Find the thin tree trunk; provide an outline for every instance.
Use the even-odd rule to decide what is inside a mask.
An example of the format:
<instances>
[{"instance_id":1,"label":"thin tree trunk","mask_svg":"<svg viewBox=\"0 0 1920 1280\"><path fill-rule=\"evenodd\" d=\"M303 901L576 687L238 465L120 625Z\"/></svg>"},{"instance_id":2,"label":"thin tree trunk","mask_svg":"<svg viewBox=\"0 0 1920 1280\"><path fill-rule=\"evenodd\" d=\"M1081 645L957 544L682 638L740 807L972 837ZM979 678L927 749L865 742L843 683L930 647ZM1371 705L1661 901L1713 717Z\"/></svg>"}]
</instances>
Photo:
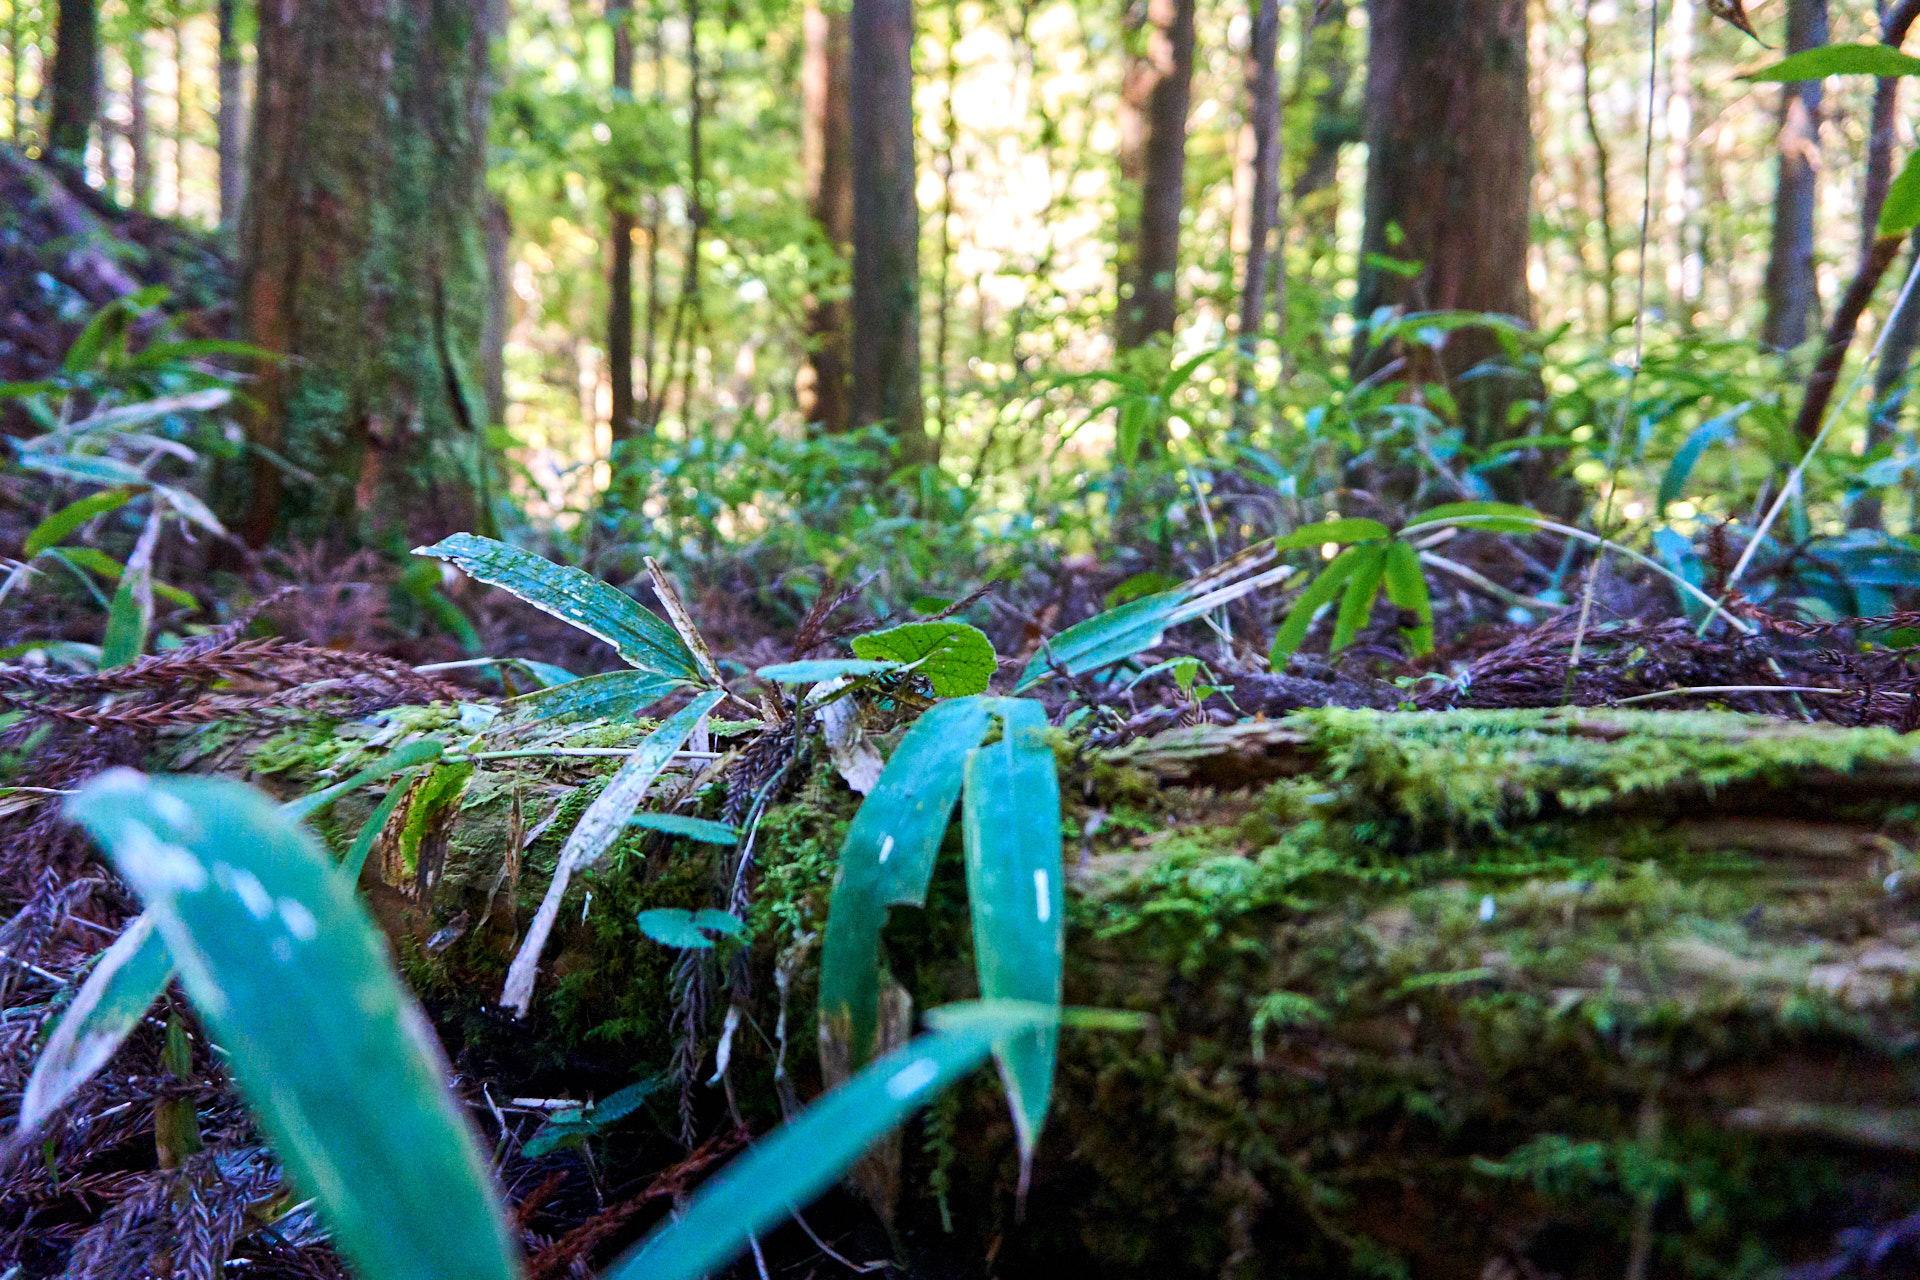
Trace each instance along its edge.
<instances>
[{"instance_id":1,"label":"thin tree trunk","mask_svg":"<svg viewBox=\"0 0 1920 1280\"><path fill-rule=\"evenodd\" d=\"M1762 340L1775 351L1791 351L1805 342L1811 332L1818 303L1814 249L1816 215L1818 134L1822 101L1822 83L1816 80L1783 86L1779 134L1779 162L1770 257L1766 277L1766 314ZM1828 43L1827 0L1788 0L1788 51L1798 52Z\"/></svg>"},{"instance_id":2,"label":"thin tree trunk","mask_svg":"<svg viewBox=\"0 0 1920 1280\"><path fill-rule=\"evenodd\" d=\"M918 261L919 211L916 199L912 83L913 12L910 0L852 0L849 40L849 98L853 203L853 272L850 419L856 425L889 424L903 463L910 466L938 461L925 428L921 378Z\"/></svg>"},{"instance_id":3,"label":"thin tree trunk","mask_svg":"<svg viewBox=\"0 0 1920 1280\"><path fill-rule=\"evenodd\" d=\"M22 19L22 0L9 0L9 13L7 38L9 73L9 138L16 148L23 146L23 107L22 76L25 60L25 28Z\"/></svg>"},{"instance_id":4,"label":"thin tree trunk","mask_svg":"<svg viewBox=\"0 0 1920 1280\"><path fill-rule=\"evenodd\" d=\"M629 174L619 172L607 174L609 246L607 340L611 385L610 435L615 447L637 434L634 375L633 243L635 227L634 199L636 193ZM631 102L634 86L634 56L631 0L606 0L606 18L612 30L613 58L613 96L616 107Z\"/></svg>"},{"instance_id":5,"label":"thin tree trunk","mask_svg":"<svg viewBox=\"0 0 1920 1280\"><path fill-rule=\"evenodd\" d=\"M146 31L135 31L127 46L129 111L128 138L131 156L131 206L142 213L151 213L153 205L153 184Z\"/></svg>"},{"instance_id":6,"label":"thin tree trunk","mask_svg":"<svg viewBox=\"0 0 1920 1280\"><path fill-rule=\"evenodd\" d=\"M1316 243L1331 243L1335 236L1338 210L1338 164L1343 146L1361 140L1360 121L1348 102L1354 69L1347 27L1348 7L1346 0L1301 0L1303 48L1296 76L1295 96L1313 92L1311 143L1291 189L1291 201L1303 232Z\"/></svg>"},{"instance_id":7,"label":"thin tree trunk","mask_svg":"<svg viewBox=\"0 0 1920 1280\"><path fill-rule=\"evenodd\" d=\"M184 215L186 205L187 173L188 166L187 157L191 134L191 116L194 102L193 89L188 66L185 23L176 10L171 32L176 91L174 141L175 158L173 196L173 212L176 217Z\"/></svg>"},{"instance_id":8,"label":"thin tree trunk","mask_svg":"<svg viewBox=\"0 0 1920 1280\"><path fill-rule=\"evenodd\" d=\"M958 128L956 102L958 74L956 50L961 38L958 0L950 0L946 8L947 28L943 52L945 73L941 147L935 159L941 184L937 258L939 269L935 314L935 346L933 362L933 393L937 411L933 447L936 457L945 443L951 410L948 401L948 367L952 292L955 152ZM1018 333L1013 338L1017 349Z\"/></svg>"},{"instance_id":9,"label":"thin tree trunk","mask_svg":"<svg viewBox=\"0 0 1920 1280\"><path fill-rule=\"evenodd\" d=\"M1691 330L1700 287L1700 262L1693 248L1698 198L1692 179L1691 154L1694 131L1693 59L1699 13L1693 0L1674 0L1670 13L1667 61L1669 84L1666 114L1668 133L1664 212L1670 255L1666 281L1671 314Z\"/></svg>"},{"instance_id":10,"label":"thin tree trunk","mask_svg":"<svg viewBox=\"0 0 1920 1280\"><path fill-rule=\"evenodd\" d=\"M84 172L86 148L100 109L99 38L97 0L59 0L53 68L48 79L50 106L46 133L49 158L75 172Z\"/></svg>"},{"instance_id":11,"label":"thin tree trunk","mask_svg":"<svg viewBox=\"0 0 1920 1280\"><path fill-rule=\"evenodd\" d=\"M1247 83L1249 119L1254 139L1253 173L1249 223L1249 241L1240 305L1238 343L1239 358L1234 424L1242 430L1251 428L1256 390L1253 364L1266 307L1271 241L1280 222L1279 187L1282 142L1280 134L1277 59L1280 21L1279 0L1257 0L1250 40ZM1276 271L1276 295L1284 295L1284 271ZM1281 321L1284 344L1284 303L1275 310Z\"/></svg>"},{"instance_id":12,"label":"thin tree trunk","mask_svg":"<svg viewBox=\"0 0 1920 1280\"><path fill-rule=\"evenodd\" d=\"M663 220L663 203L660 190L649 191L646 233L647 237L643 405L643 421L650 432L657 424L660 416L660 398L665 394L665 383L657 370L659 330L664 304L659 272L660 244ZM656 16L651 45L654 102L665 103L665 63L664 20Z\"/></svg>"},{"instance_id":13,"label":"thin tree trunk","mask_svg":"<svg viewBox=\"0 0 1920 1280\"><path fill-rule=\"evenodd\" d=\"M1184 204L1185 145L1194 49L1195 0L1136 0L1127 13L1129 56L1122 88L1120 167L1129 209L1124 209L1119 240L1129 255L1122 267L1116 338L1121 349L1134 349L1172 331L1175 324L1180 217Z\"/></svg>"},{"instance_id":14,"label":"thin tree trunk","mask_svg":"<svg viewBox=\"0 0 1920 1280\"><path fill-rule=\"evenodd\" d=\"M804 12L803 97L803 157L811 216L839 260L844 261L852 236L853 209L848 102L848 15L840 6L827 9L811 2ZM800 406L806 421L827 433L845 432L849 424L848 389L849 306L844 296L818 295L809 301L807 322L808 356L812 377Z\"/></svg>"},{"instance_id":15,"label":"thin tree trunk","mask_svg":"<svg viewBox=\"0 0 1920 1280\"><path fill-rule=\"evenodd\" d=\"M1613 209L1610 174L1610 156L1596 111L1593 78L1594 62L1592 0L1583 0L1581 11L1581 40L1582 96L1584 117L1589 143L1593 150L1597 192L1597 215L1603 261L1600 274L1605 331L1610 334L1619 322L1617 291L1618 249L1613 222Z\"/></svg>"},{"instance_id":16,"label":"thin tree trunk","mask_svg":"<svg viewBox=\"0 0 1920 1280\"><path fill-rule=\"evenodd\" d=\"M504 424L507 410L504 349L511 320L510 254L512 229L508 209L499 197L489 193L487 197L486 219L487 307L481 338L482 390L489 426Z\"/></svg>"},{"instance_id":17,"label":"thin tree trunk","mask_svg":"<svg viewBox=\"0 0 1920 1280\"><path fill-rule=\"evenodd\" d=\"M244 193L243 80L242 52L236 25L237 0L218 0L219 62L219 104L217 117L220 212L221 228L231 231L237 227Z\"/></svg>"},{"instance_id":18,"label":"thin tree trunk","mask_svg":"<svg viewBox=\"0 0 1920 1280\"><path fill-rule=\"evenodd\" d=\"M687 12L689 83L689 167L688 200L690 231L680 290L667 343L667 379L659 390L662 409L680 365L681 338L687 336L686 362L679 409L683 424L691 423L690 393L698 324L689 327L689 317L696 309L700 291L701 276L699 259L702 235L707 217L704 201L704 162L702 140L704 107L699 40L700 0L688 0Z\"/></svg>"}]
</instances>

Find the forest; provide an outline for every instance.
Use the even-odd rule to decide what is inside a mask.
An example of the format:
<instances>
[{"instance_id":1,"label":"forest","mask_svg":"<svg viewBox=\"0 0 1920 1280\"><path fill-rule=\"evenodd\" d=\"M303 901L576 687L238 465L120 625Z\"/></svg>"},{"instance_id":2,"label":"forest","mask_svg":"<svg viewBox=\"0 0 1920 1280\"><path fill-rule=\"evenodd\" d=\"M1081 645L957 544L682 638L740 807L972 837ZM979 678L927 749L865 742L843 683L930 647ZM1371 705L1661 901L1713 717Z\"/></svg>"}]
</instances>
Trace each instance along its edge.
<instances>
[{"instance_id":1,"label":"forest","mask_svg":"<svg viewBox=\"0 0 1920 1280\"><path fill-rule=\"evenodd\" d=\"M0 0L0 1280L700 1280L1364 1277L1374 1280L1839 1280L1920 1275L1920 426L1908 408L1920 326L1920 0Z\"/></svg>"}]
</instances>

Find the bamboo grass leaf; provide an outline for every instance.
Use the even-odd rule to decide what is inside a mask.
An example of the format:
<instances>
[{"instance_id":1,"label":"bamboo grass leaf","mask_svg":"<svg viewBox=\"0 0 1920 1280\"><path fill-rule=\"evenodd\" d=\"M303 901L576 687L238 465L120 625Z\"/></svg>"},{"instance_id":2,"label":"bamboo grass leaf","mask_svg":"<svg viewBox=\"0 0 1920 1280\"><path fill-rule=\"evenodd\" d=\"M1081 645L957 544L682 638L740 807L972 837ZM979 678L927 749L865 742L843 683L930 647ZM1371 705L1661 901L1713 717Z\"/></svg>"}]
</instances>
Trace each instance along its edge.
<instances>
[{"instance_id":1,"label":"bamboo grass leaf","mask_svg":"<svg viewBox=\"0 0 1920 1280\"><path fill-rule=\"evenodd\" d=\"M1391 531L1379 521L1365 518L1342 518L1308 525L1275 540L1273 547L1278 551L1317 548L1326 544L1347 545L1383 539L1391 536Z\"/></svg>"},{"instance_id":2,"label":"bamboo grass leaf","mask_svg":"<svg viewBox=\"0 0 1920 1280\"><path fill-rule=\"evenodd\" d=\"M1329 646L1329 654L1338 653L1351 645L1370 618L1389 554L1389 544L1363 546L1355 567L1349 576L1336 617L1334 629Z\"/></svg>"},{"instance_id":3,"label":"bamboo grass leaf","mask_svg":"<svg viewBox=\"0 0 1920 1280\"><path fill-rule=\"evenodd\" d=\"M418 765L436 762L443 752L443 745L435 739L424 739L401 746L344 780L286 803L282 808L291 817L300 820L358 788Z\"/></svg>"},{"instance_id":4,"label":"bamboo grass leaf","mask_svg":"<svg viewBox=\"0 0 1920 1280\"><path fill-rule=\"evenodd\" d=\"M1391 603L1414 612L1418 620L1414 627L1403 629L1403 634L1415 656L1431 652L1434 647L1433 613L1430 593L1420 566L1417 552L1411 544L1397 541L1389 547L1385 560L1384 575L1386 592Z\"/></svg>"},{"instance_id":5,"label":"bamboo grass leaf","mask_svg":"<svg viewBox=\"0 0 1920 1280\"><path fill-rule=\"evenodd\" d=\"M469 1127L446 1087L448 1068L423 1014L397 978L383 939L319 845L271 801L241 783L217 778L152 779L118 769L93 780L68 802L67 815L87 828L146 902L189 994L229 1057L235 1080L296 1186L316 1200L340 1251L366 1280L515 1280L518 1263L495 1189Z\"/></svg>"},{"instance_id":6,"label":"bamboo grass leaf","mask_svg":"<svg viewBox=\"0 0 1920 1280\"><path fill-rule=\"evenodd\" d=\"M665 675L649 670L629 670L592 675L543 688L509 700L495 724L500 727L524 725L534 721L558 723L592 719L625 719L689 683L689 678Z\"/></svg>"},{"instance_id":7,"label":"bamboo grass leaf","mask_svg":"<svg viewBox=\"0 0 1920 1280\"><path fill-rule=\"evenodd\" d=\"M1277 632L1270 651L1270 666L1274 672L1283 672L1292 656L1303 642L1316 614L1340 592L1349 576L1356 568L1367 548L1356 546L1349 548L1336 557L1300 595Z\"/></svg>"}]
</instances>

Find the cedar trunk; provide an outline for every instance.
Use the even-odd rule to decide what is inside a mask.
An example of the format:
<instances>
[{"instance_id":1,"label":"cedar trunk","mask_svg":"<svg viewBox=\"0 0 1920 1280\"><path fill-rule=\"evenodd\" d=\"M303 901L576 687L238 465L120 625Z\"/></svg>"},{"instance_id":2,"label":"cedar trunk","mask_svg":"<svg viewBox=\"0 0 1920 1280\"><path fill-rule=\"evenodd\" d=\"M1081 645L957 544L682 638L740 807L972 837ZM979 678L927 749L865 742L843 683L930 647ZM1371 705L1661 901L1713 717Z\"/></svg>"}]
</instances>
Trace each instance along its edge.
<instances>
[{"instance_id":1,"label":"cedar trunk","mask_svg":"<svg viewBox=\"0 0 1920 1280\"><path fill-rule=\"evenodd\" d=\"M609 237L610 253L608 283L607 342L611 389L610 435L616 445L633 437L637 427L634 368L633 245L635 222L633 183L623 171L608 174ZM607 0L606 15L612 33L614 98L619 103L631 101L634 82L634 55L631 0Z\"/></svg>"},{"instance_id":2,"label":"cedar trunk","mask_svg":"<svg viewBox=\"0 0 1920 1280\"><path fill-rule=\"evenodd\" d=\"M1124 253L1116 338L1121 349L1141 348L1158 335L1171 335L1175 319L1180 220L1184 197L1185 146L1194 50L1195 0L1142 0L1131 7L1127 17L1129 57L1122 89L1120 164L1125 199L1135 207L1123 209L1118 240Z\"/></svg>"},{"instance_id":3,"label":"cedar trunk","mask_svg":"<svg viewBox=\"0 0 1920 1280\"><path fill-rule=\"evenodd\" d=\"M285 358L267 367L255 388L261 407L250 427L256 452L244 528L255 544L288 526L307 534L398 535L473 527L482 469L477 368L486 299L483 165L490 78L487 12L461 0L346 0L325 4L265 0L260 7L256 108L246 209L241 231L243 332L248 341ZM283 487L281 471L266 450L311 473L317 484Z\"/></svg>"},{"instance_id":4,"label":"cedar trunk","mask_svg":"<svg viewBox=\"0 0 1920 1280\"><path fill-rule=\"evenodd\" d=\"M1252 364L1264 316L1269 274L1274 277L1281 300L1276 307L1284 342L1284 269L1270 271L1270 241L1279 223L1279 174L1282 144L1279 129L1279 104L1276 60L1279 30L1279 0L1257 0L1249 54L1248 83L1248 116L1254 141L1253 170L1248 249L1240 308L1238 342L1240 361L1236 399L1236 426L1249 428L1255 392Z\"/></svg>"},{"instance_id":5,"label":"cedar trunk","mask_svg":"<svg viewBox=\"0 0 1920 1280\"><path fill-rule=\"evenodd\" d=\"M242 52L237 29L237 0L219 0L218 9L219 102L217 115L220 215L222 229L233 230L239 222L244 189L243 78Z\"/></svg>"},{"instance_id":6,"label":"cedar trunk","mask_svg":"<svg viewBox=\"0 0 1920 1280\"><path fill-rule=\"evenodd\" d=\"M97 0L59 0L55 51L50 78L50 106L47 129L48 153L53 160L77 169L84 163L88 139L99 112L99 41Z\"/></svg>"},{"instance_id":7,"label":"cedar trunk","mask_svg":"<svg viewBox=\"0 0 1920 1280\"><path fill-rule=\"evenodd\" d=\"M908 466L936 461L926 429L921 388L918 260L919 212L916 198L911 57L914 27L911 0L853 0L849 28L849 105L853 199L853 269L850 419L854 425L887 424L898 445L900 461Z\"/></svg>"},{"instance_id":8,"label":"cedar trunk","mask_svg":"<svg viewBox=\"0 0 1920 1280\"><path fill-rule=\"evenodd\" d=\"M824 9L817 3L808 5L804 15L803 116L803 152L810 212L837 261L844 260L852 238L854 217L848 96L849 19L845 11ZM810 299L807 322L811 383L802 389L801 408L807 421L827 433L844 432L850 423L847 392L849 305L836 287Z\"/></svg>"},{"instance_id":9,"label":"cedar trunk","mask_svg":"<svg viewBox=\"0 0 1920 1280\"><path fill-rule=\"evenodd\" d=\"M1450 335L1438 365L1420 363L1422 352L1378 349L1368 341L1366 323L1377 309L1489 311L1530 323L1533 309L1526 276L1532 163L1525 0L1372 0L1365 112L1369 149L1362 256L1354 313L1362 324L1355 352L1357 373L1371 373L1399 354L1416 363L1405 371L1409 381L1444 381L1454 386L1473 442L1482 446L1506 434L1505 412L1514 392L1506 378L1482 378L1456 384L1460 375L1501 351L1490 331L1466 328ZM1384 259L1410 265L1396 271L1380 265Z\"/></svg>"},{"instance_id":10,"label":"cedar trunk","mask_svg":"<svg viewBox=\"0 0 1920 1280\"><path fill-rule=\"evenodd\" d=\"M1815 80L1783 86L1779 138L1779 163L1770 259L1765 284L1767 306L1763 340L1769 347L1786 352L1801 345L1810 334L1818 301L1814 264L1818 139L1823 83ZM1788 51L1798 52L1828 43L1827 0L1790 0L1788 11Z\"/></svg>"}]
</instances>

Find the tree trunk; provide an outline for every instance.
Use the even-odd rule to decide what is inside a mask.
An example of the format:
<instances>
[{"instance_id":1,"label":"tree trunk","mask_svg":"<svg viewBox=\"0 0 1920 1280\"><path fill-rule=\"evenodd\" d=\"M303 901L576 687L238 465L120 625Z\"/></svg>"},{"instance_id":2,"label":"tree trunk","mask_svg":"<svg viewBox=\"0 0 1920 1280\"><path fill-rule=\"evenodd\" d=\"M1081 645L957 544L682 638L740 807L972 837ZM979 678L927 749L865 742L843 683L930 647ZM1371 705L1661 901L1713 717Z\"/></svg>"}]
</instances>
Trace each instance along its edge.
<instances>
[{"instance_id":1,"label":"tree trunk","mask_svg":"<svg viewBox=\"0 0 1920 1280\"><path fill-rule=\"evenodd\" d=\"M1783 352L1798 348L1810 335L1818 302L1814 252L1817 176L1818 135L1822 97L1822 81L1814 80L1783 86L1779 134L1779 162L1770 258L1766 276L1766 313L1762 339L1768 346ZM1788 52L1798 52L1828 43L1828 0L1788 0Z\"/></svg>"},{"instance_id":2,"label":"tree trunk","mask_svg":"<svg viewBox=\"0 0 1920 1280\"><path fill-rule=\"evenodd\" d=\"M817 2L808 4L803 19L805 45L802 72L804 104L802 146L810 213L838 262L843 262L852 238L853 202L848 84L848 14L841 8L824 9ZM800 406L806 421L827 433L845 432L849 424L847 376L849 315L848 301L836 291L809 300L807 327L811 381L802 394Z\"/></svg>"},{"instance_id":3,"label":"tree trunk","mask_svg":"<svg viewBox=\"0 0 1920 1280\"><path fill-rule=\"evenodd\" d=\"M99 112L99 36L97 0L59 0L55 50L49 82L50 108L47 129L48 158L74 171L83 170L89 137Z\"/></svg>"},{"instance_id":4,"label":"tree trunk","mask_svg":"<svg viewBox=\"0 0 1920 1280\"><path fill-rule=\"evenodd\" d=\"M237 0L218 0L219 60L219 105L217 118L220 213L221 228L232 232L238 225L244 192L243 81L242 51L236 25Z\"/></svg>"},{"instance_id":5,"label":"tree trunk","mask_svg":"<svg viewBox=\"0 0 1920 1280\"><path fill-rule=\"evenodd\" d=\"M1279 187L1282 142L1279 130L1277 55L1280 21L1279 0L1257 0L1251 34L1248 73L1248 116L1254 139L1248 246L1239 317L1238 349L1240 362L1237 380L1235 422L1243 431L1252 425L1252 410L1256 392L1253 363L1265 311L1270 262L1278 263L1278 255L1271 256L1270 242L1280 222ZM1276 294L1284 298L1284 268L1271 273L1276 279ZM1281 338L1284 343L1284 303L1275 308L1281 320Z\"/></svg>"},{"instance_id":6,"label":"tree trunk","mask_svg":"<svg viewBox=\"0 0 1920 1280\"><path fill-rule=\"evenodd\" d=\"M1667 62L1669 83L1666 107L1667 133L1667 168L1663 215L1668 235L1669 261L1666 280L1670 314L1686 328L1692 329L1701 286L1701 259L1695 248L1698 226L1699 200L1690 165L1695 129L1693 66L1699 12L1692 0L1675 0L1670 12Z\"/></svg>"},{"instance_id":7,"label":"tree trunk","mask_svg":"<svg viewBox=\"0 0 1920 1280\"><path fill-rule=\"evenodd\" d=\"M186 205L188 154L191 137L191 118L194 104L193 83L188 67L185 36L185 24L177 12L170 33L175 75L175 108L173 133L174 159L172 214L176 217L184 216Z\"/></svg>"},{"instance_id":8,"label":"tree trunk","mask_svg":"<svg viewBox=\"0 0 1920 1280\"><path fill-rule=\"evenodd\" d=\"M1407 380L1452 384L1471 443L1482 448L1507 434L1506 409L1515 394L1509 379L1494 377L1454 384L1461 374L1502 351L1487 329L1461 328L1448 337L1437 365L1419 348L1399 353L1376 347L1367 339L1368 321L1378 308L1499 313L1530 323L1533 309L1527 281L1531 149L1526 7L1522 0L1372 0L1365 112L1369 153L1360 272L1354 312L1360 323L1355 350L1356 372L1370 374L1398 353L1408 358Z\"/></svg>"},{"instance_id":9,"label":"tree trunk","mask_svg":"<svg viewBox=\"0 0 1920 1280\"><path fill-rule=\"evenodd\" d=\"M256 453L244 530L256 545L286 526L308 536L425 534L472 526L484 473L477 390L472 382L486 305L483 169L490 79L485 16L464 0L342 0L327 4L264 0L260 7L256 108L241 248L240 326L247 341L286 358L266 366L254 388L261 407L250 427L253 442L312 474L315 484L283 488L281 468L264 452Z\"/></svg>"},{"instance_id":10,"label":"tree trunk","mask_svg":"<svg viewBox=\"0 0 1920 1280\"><path fill-rule=\"evenodd\" d=\"M1118 242L1127 255L1121 267L1116 339L1123 351L1142 347L1159 335L1171 335L1175 323L1180 220L1184 202L1185 145L1194 49L1195 0L1133 0L1127 15L1128 61L1121 92L1120 169L1124 190Z\"/></svg>"},{"instance_id":11,"label":"tree trunk","mask_svg":"<svg viewBox=\"0 0 1920 1280\"><path fill-rule=\"evenodd\" d=\"M1358 117L1348 102L1354 68L1347 27L1348 6L1345 0L1302 0L1303 51L1296 75L1295 95L1312 92L1311 143L1292 186L1291 198L1304 230L1317 242L1330 243L1335 236L1338 207L1338 166L1341 148L1362 138Z\"/></svg>"},{"instance_id":12,"label":"tree trunk","mask_svg":"<svg viewBox=\"0 0 1920 1280\"><path fill-rule=\"evenodd\" d=\"M1593 150L1597 205L1594 215L1597 221L1602 261L1599 273L1602 297L1602 314L1605 332L1611 335L1618 322L1617 286L1618 248L1613 225L1613 206L1610 174L1611 160L1596 109L1593 73L1595 62L1592 12L1593 0L1583 0L1581 11L1581 58L1583 115L1589 143Z\"/></svg>"},{"instance_id":13,"label":"tree trunk","mask_svg":"<svg viewBox=\"0 0 1920 1280\"><path fill-rule=\"evenodd\" d=\"M499 197L488 193L486 216L487 307L481 342L482 392L489 426L505 424L507 406L505 379L504 348L511 321L510 253L512 228L507 208Z\"/></svg>"},{"instance_id":14,"label":"tree trunk","mask_svg":"<svg viewBox=\"0 0 1920 1280\"><path fill-rule=\"evenodd\" d=\"M7 36L7 45L9 76L9 140L16 149L23 147L23 111L22 74L24 66L26 33L20 0L10 0Z\"/></svg>"},{"instance_id":15,"label":"tree trunk","mask_svg":"<svg viewBox=\"0 0 1920 1280\"><path fill-rule=\"evenodd\" d=\"M607 174L609 242L607 341L611 388L610 436L615 446L635 436L638 427L634 385L633 245L635 228L635 187L628 174L617 172ZM617 107L631 102L634 85L634 55L631 0L607 0L606 17L612 32L614 101Z\"/></svg>"},{"instance_id":16,"label":"tree trunk","mask_svg":"<svg viewBox=\"0 0 1920 1280\"><path fill-rule=\"evenodd\" d=\"M152 141L147 80L147 44L145 31L137 31L129 41L127 48L129 111L128 139L131 153L131 206L142 213L151 213L153 205Z\"/></svg>"},{"instance_id":17,"label":"tree trunk","mask_svg":"<svg viewBox=\"0 0 1920 1280\"><path fill-rule=\"evenodd\" d=\"M919 211L916 198L912 67L913 19L911 0L852 0L849 30L849 104L853 206L853 268L849 416L853 425L886 424L898 445L900 461L907 466L937 461L925 428L920 366Z\"/></svg>"}]
</instances>

